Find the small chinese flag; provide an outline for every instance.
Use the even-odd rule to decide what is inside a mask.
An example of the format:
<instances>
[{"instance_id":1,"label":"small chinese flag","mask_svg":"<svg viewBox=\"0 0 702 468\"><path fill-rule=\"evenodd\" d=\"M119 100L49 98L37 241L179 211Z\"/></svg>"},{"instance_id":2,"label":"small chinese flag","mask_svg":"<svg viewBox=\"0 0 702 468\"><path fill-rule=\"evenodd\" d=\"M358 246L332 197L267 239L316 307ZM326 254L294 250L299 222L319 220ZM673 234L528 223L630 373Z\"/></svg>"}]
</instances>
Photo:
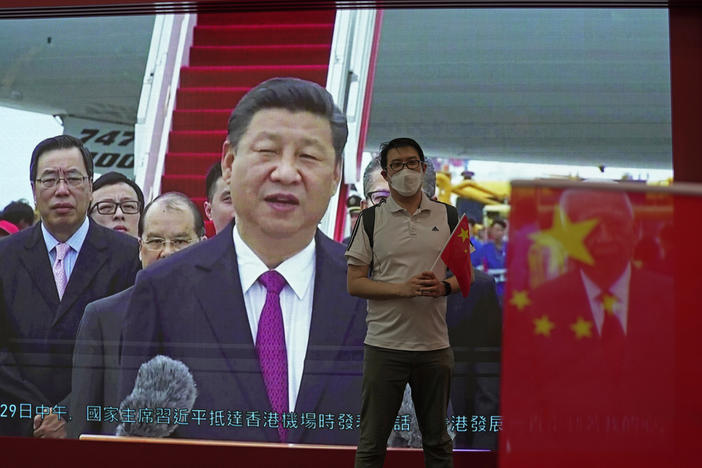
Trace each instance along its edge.
<instances>
[{"instance_id":1,"label":"small chinese flag","mask_svg":"<svg viewBox=\"0 0 702 468\"><path fill-rule=\"evenodd\" d=\"M456 277L463 297L467 297L472 279L472 275L470 255L471 251L470 234L470 230L468 220L464 213L441 253L440 258Z\"/></svg>"}]
</instances>

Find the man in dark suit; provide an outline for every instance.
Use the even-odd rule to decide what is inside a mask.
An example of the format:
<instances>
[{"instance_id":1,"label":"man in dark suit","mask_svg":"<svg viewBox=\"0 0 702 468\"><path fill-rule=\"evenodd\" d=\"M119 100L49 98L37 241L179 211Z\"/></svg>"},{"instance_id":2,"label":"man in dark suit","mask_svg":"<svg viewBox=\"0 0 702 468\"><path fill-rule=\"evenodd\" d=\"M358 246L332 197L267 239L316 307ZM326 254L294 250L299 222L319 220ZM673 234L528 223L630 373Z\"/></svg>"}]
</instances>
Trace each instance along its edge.
<instances>
[{"instance_id":1,"label":"man in dark suit","mask_svg":"<svg viewBox=\"0 0 702 468\"><path fill-rule=\"evenodd\" d=\"M119 406L118 394L120 333L133 287L119 293L88 304L78 330L73 358L72 390L70 404L73 419L68 425L68 437L77 437L82 433L101 434L115 434L116 421L112 421L110 416ZM139 252L142 268L147 268L155 262L165 258L195 243L206 239L203 219L198 209L186 195L174 191L159 196L147 205L138 223Z\"/></svg>"},{"instance_id":2,"label":"man in dark suit","mask_svg":"<svg viewBox=\"0 0 702 468\"><path fill-rule=\"evenodd\" d=\"M35 202L41 217L40 223L0 242L0 256L3 268L0 272L0 401L17 407L14 417L0 418L0 435L32 435L43 437L62 436L65 432L66 400L71 388L71 359L77 327L87 303L123 290L133 284L139 266L136 240L98 225L87 218L87 211L91 200L93 167L91 155L78 139L66 134L41 141L33 151L30 166L30 176ZM49 408L56 406L52 415L48 416Z\"/></svg>"},{"instance_id":3,"label":"man in dark suit","mask_svg":"<svg viewBox=\"0 0 702 468\"><path fill-rule=\"evenodd\" d=\"M485 272L475 269L469 295L465 298L459 295L449 295L447 302L447 323L450 343L455 355L455 364L450 397L454 416L467 418L468 426L457 425L454 443L456 448L466 448L497 449L497 433L479 425L472 426L472 416L484 416L489 422L491 417L499 416L500 352L501 348L502 314L494 278Z\"/></svg>"},{"instance_id":4,"label":"man in dark suit","mask_svg":"<svg viewBox=\"0 0 702 468\"><path fill-rule=\"evenodd\" d=\"M675 399L674 372L674 288L671 279L635 264L632 260L638 234L637 221L628 195L609 186L596 192L589 187L563 191L553 224L584 226L588 229L582 241L584 251L571 270L529 292L530 300L520 312L512 314L511 330L524 330L519 342L521 358L535 365L514 369L512 378L524 386L523 406L510 413L512 418L523 421L515 424L523 433L510 442L515 450L528 450L532 446L556 450L582 450L581 440L592 440L586 446L591 453L633 451L672 444L671 402Z\"/></svg>"},{"instance_id":5,"label":"man in dark suit","mask_svg":"<svg viewBox=\"0 0 702 468\"><path fill-rule=\"evenodd\" d=\"M319 85L292 78L276 78L257 85L243 97L230 116L222 160L223 176L230 188L237 220L213 238L144 271L134 289L123 330L120 385L122 398L131 391L139 365L159 353L182 361L191 369L199 394L187 423L177 427L175 436L276 442L341 443L353 444L357 438L355 427L360 400L361 346L365 331L364 302L345 293L346 271L343 247L316 230L341 177L341 157L347 134L346 118L334 104L331 95Z\"/></svg>"}]
</instances>

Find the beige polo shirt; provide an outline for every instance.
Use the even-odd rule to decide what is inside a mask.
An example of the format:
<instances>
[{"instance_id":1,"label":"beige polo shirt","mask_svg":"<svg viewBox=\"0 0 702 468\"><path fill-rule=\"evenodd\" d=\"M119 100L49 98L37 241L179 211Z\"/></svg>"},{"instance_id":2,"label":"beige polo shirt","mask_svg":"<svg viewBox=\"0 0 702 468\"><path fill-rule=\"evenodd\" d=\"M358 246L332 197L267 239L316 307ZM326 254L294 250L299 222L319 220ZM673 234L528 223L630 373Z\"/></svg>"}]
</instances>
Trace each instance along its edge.
<instances>
[{"instance_id":1,"label":"beige polo shirt","mask_svg":"<svg viewBox=\"0 0 702 468\"><path fill-rule=\"evenodd\" d=\"M399 205L390 197L375 209L374 242L372 251L360 217L345 254L348 265L371 265L371 255L373 266L370 278L377 281L396 283L408 281L411 277L431 269L450 235L446 211L446 207L442 203L431 200L423 193L419 208L416 212L411 214ZM411 298L367 300L367 332L365 343L372 346L400 350L427 351L448 348L449 344L446 320L446 297L435 298L418 296ZM436 270L440 271L439 280L445 279L447 269L440 259Z\"/></svg>"}]
</instances>

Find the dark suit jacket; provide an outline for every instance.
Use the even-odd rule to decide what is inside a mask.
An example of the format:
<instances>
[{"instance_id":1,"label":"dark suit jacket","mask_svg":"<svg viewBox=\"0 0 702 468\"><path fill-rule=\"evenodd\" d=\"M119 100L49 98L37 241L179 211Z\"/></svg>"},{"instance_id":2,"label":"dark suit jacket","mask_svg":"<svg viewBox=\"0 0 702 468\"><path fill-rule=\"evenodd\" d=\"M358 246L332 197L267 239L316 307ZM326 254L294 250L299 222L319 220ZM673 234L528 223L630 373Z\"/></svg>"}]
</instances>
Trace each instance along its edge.
<instances>
[{"instance_id":1,"label":"dark suit jacket","mask_svg":"<svg viewBox=\"0 0 702 468\"><path fill-rule=\"evenodd\" d=\"M469 424L468 431L457 431L455 442L456 448L485 448L496 449L497 438L495 432L470 432L470 423L472 415L495 416L499 415L500 352L501 348L502 316L494 279L487 273L474 269L475 277L468 296L464 299L459 293L449 296L447 302L447 323L450 343L454 352L455 364L452 386L451 399L454 415L467 416Z\"/></svg>"},{"instance_id":2,"label":"dark suit jacket","mask_svg":"<svg viewBox=\"0 0 702 468\"><path fill-rule=\"evenodd\" d=\"M75 335L86 304L99 298L114 294L132 285L140 265L138 258L138 243L131 237L100 226L91 220L88 232L61 301L58 295L40 224L4 239L0 244L0 257L2 265L0 272L0 402L54 405L65 399L71 391L71 365ZM0 434L13 435L31 435L31 419L5 419L0 419Z\"/></svg>"},{"instance_id":3,"label":"dark suit jacket","mask_svg":"<svg viewBox=\"0 0 702 468\"><path fill-rule=\"evenodd\" d=\"M574 270L542 285L531 294L532 305L510 317L510 330L522 340L509 342L519 350L519 366L512 365L512 382L519 382L519 405L515 408L514 395L511 402L514 413L504 418L523 419L529 423L514 425L527 431L513 441L513 447L523 449L533 443L540 448L547 447L560 450L576 449L569 445L581 437L592 438L594 433L600 435L592 446L593 454L599 450L635 450L642 447L665 445L665 437L672 434L671 407L675 398L674 365L674 290L671 278L632 267L629 287L627 332L619 347L614 348L599 336L579 271ZM554 325L548 337L533 332L535 320L545 315ZM577 338L571 326L579 319L593 322L590 336Z\"/></svg>"},{"instance_id":4,"label":"dark suit jacket","mask_svg":"<svg viewBox=\"0 0 702 468\"><path fill-rule=\"evenodd\" d=\"M106 421L102 412L99 418L92 417L88 420L86 410L87 406L113 407L118 408L120 403L119 396L119 343L122 326L133 287L116 294L93 302L87 305L77 333L73 359L72 388L70 402L71 413L73 418L68 427L68 436L77 438L81 434L115 434L117 423Z\"/></svg>"},{"instance_id":5,"label":"dark suit jacket","mask_svg":"<svg viewBox=\"0 0 702 468\"><path fill-rule=\"evenodd\" d=\"M228 228L210 240L191 247L141 272L130 301L124 326L121 360L120 394L122 398L132 391L138 366L158 353L182 361L190 368L199 392L194 409L205 409L208 420L199 425L191 420L188 425L179 426L174 435L178 437L278 442L279 438L275 427L246 427L246 417L242 428L227 427L227 411L258 411L262 418L264 411L271 412L245 308L230 224ZM346 292L346 265L343 246L316 232L316 269L310 333L302 380L294 412L298 414L309 412L329 414L350 413L354 418L360 411L360 381L362 369L362 345L365 334L365 301L351 296ZM356 444L358 435L355 430L338 430L335 422L333 430L308 428L288 431L288 442ZM209 424L209 410L224 410L225 428Z\"/></svg>"}]
</instances>

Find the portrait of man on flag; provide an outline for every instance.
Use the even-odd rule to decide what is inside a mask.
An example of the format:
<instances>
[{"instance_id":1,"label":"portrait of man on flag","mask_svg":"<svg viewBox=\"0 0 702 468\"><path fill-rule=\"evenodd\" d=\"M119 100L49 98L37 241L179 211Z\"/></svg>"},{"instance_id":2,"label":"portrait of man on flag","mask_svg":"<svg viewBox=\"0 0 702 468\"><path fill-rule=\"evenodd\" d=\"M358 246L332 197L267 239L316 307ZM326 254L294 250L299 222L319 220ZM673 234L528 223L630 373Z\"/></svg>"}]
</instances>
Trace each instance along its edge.
<instances>
[{"instance_id":1,"label":"portrait of man on flag","mask_svg":"<svg viewBox=\"0 0 702 468\"><path fill-rule=\"evenodd\" d=\"M672 219L672 197L625 191L616 184L580 184L570 188L518 188L513 191L512 229L528 240L516 248L529 249L529 254L515 254L511 264L505 301L504 416L512 418L503 440L518 451L551 451L555 454L576 451L587 445L589 454L625 453L648 446L650 450L672 437L670 403L674 397L673 372L673 282L668 267L671 260L660 247L659 236ZM530 270L550 271L552 275L536 286L529 279ZM538 221L536 230L532 214Z\"/></svg>"}]
</instances>

